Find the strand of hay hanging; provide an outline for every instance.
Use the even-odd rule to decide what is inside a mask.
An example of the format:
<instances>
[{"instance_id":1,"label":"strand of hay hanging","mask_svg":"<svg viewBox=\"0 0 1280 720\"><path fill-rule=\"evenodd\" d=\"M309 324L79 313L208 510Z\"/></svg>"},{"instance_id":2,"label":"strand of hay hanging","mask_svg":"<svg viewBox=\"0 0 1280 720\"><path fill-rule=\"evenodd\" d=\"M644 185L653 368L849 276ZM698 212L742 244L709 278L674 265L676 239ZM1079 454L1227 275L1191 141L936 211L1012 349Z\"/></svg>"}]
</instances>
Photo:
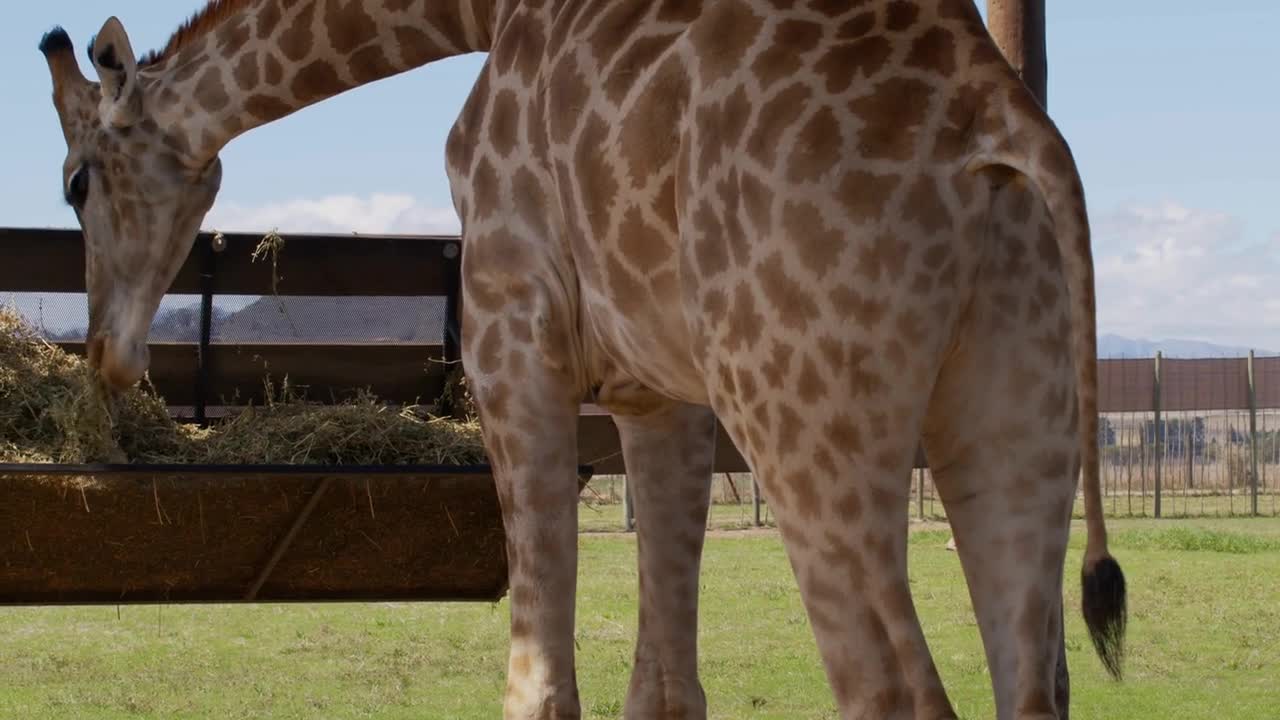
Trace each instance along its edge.
<instances>
[{"instance_id":1,"label":"strand of hay hanging","mask_svg":"<svg viewBox=\"0 0 1280 720\"><path fill-rule=\"evenodd\" d=\"M307 402L286 384L276 390L267 379L268 402L202 428L173 421L162 398L147 384L114 395L103 390L84 359L49 343L12 308L0 307L0 462L43 463L287 464L458 465L485 463L485 454L478 424L469 413L462 418L438 416L433 410L419 406L391 407L366 391L336 405Z\"/></svg>"}]
</instances>

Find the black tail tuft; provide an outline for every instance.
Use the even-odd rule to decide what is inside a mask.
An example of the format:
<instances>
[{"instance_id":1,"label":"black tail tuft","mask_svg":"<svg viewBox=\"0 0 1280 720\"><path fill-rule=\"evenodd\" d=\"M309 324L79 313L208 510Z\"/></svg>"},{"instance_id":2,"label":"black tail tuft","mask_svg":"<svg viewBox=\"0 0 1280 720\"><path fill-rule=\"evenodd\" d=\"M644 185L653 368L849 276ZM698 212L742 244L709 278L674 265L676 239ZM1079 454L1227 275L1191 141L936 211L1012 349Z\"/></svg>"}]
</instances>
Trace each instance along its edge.
<instances>
[{"instance_id":1,"label":"black tail tuft","mask_svg":"<svg viewBox=\"0 0 1280 720\"><path fill-rule=\"evenodd\" d=\"M43 35L39 45L39 50L47 56L53 53L68 50L72 48L72 43L70 38L64 29L60 26L56 26L48 32Z\"/></svg>"},{"instance_id":2,"label":"black tail tuft","mask_svg":"<svg viewBox=\"0 0 1280 720\"><path fill-rule=\"evenodd\" d=\"M1082 606L1084 618L1093 644L1107 671L1117 680L1121 678L1124 649L1123 643L1127 620L1125 577L1118 562L1110 556L1106 556L1082 573Z\"/></svg>"}]
</instances>

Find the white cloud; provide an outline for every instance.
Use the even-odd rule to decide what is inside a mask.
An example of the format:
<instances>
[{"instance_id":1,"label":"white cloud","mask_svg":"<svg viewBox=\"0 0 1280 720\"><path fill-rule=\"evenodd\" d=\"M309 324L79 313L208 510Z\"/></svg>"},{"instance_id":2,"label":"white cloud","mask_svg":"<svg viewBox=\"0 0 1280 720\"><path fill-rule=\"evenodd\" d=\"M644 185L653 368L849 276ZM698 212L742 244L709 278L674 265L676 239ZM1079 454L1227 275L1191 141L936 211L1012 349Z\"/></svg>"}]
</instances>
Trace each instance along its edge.
<instances>
[{"instance_id":1,"label":"white cloud","mask_svg":"<svg viewBox=\"0 0 1280 720\"><path fill-rule=\"evenodd\" d=\"M461 227L453 207L429 207L408 194L374 194L367 197L339 195L246 207L232 203L216 204L203 223L205 228L231 232L236 231L258 232L276 229L282 232L355 233L457 234Z\"/></svg>"},{"instance_id":2,"label":"white cloud","mask_svg":"<svg viewBox=\"0 0 1280 720\"><path fill-rule=\"evenodd\" d=\"M1250 347L1280 349L1280 314L1273 312L1277 303L1273 288L1280 288L1280 236L1255 244L1244 243L1240 222L1226 214L1166 203L1152 206L1129 206L1092 219L1097 284L1100 333L1112 333L1137 338L1179 338Z\"/></svg>"}]
</instances>

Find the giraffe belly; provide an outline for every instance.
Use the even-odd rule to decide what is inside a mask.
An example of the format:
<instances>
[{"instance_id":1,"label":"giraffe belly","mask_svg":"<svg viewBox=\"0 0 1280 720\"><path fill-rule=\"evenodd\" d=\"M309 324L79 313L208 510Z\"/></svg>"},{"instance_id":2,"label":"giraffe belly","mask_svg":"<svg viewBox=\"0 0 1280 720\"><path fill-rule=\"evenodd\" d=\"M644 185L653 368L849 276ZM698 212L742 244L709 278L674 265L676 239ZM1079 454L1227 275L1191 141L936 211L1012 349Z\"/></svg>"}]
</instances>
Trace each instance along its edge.
<instances>
[{"instance_id":1,"label":"giraffe belly","mask_svg":"<svg viewBox=\"0 0 1280 720\"><path fill-rule=\"evenodd\" d=\"M669 288L664 297L652 292L644 306L619 313L619 297L600 288L593 288L584 283L582 298L584 333L590 337L585 344L593 361L595 380L609 385L629 380L667 398L697 404L708 404L706 384L690 353L689 336L680 305L678 288Z\"/></svg>"}]
</instances>

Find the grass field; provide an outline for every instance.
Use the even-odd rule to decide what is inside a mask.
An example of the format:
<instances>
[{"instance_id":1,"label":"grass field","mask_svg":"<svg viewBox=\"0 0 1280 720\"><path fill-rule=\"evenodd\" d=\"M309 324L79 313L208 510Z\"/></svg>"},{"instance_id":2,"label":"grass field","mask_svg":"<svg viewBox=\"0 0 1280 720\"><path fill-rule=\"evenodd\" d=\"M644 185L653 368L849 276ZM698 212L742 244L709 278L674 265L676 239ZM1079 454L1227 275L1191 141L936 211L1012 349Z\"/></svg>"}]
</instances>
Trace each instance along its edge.
<instances>
[{"instance_id":1,"label":"grass field","mask_svg":"<svg viewBox=\"0 0 1280 720\"><path fill-rule=\"evenodd\" d=\"M379 718L486 719L500 717L508 606L500 604L412 604L261 606L192 606L0 610L0 718L62 719L133 718ZM1067 563L1069 655L1072 670L1073 718L1148 718L1272 720L1280 716L1280 520L1111 520L1113 543L1129 577L1131 606L1127 676L1121 685L1106 679L1079 621L1077 583L1082 532L1078 527ZM769 531L716 533L708 540L702 585L701 668L713 718L834 719L833 705L779 539ZM585 718L619 718L628 676L635 624L634 536L585 533L581 538L578 663ZM945 552L946 528L921 523L911 534L912 587L933 652L959 713L966 718L990 718L993 712L984 659L955 553Z\"/></svg>"}]
</instances>

